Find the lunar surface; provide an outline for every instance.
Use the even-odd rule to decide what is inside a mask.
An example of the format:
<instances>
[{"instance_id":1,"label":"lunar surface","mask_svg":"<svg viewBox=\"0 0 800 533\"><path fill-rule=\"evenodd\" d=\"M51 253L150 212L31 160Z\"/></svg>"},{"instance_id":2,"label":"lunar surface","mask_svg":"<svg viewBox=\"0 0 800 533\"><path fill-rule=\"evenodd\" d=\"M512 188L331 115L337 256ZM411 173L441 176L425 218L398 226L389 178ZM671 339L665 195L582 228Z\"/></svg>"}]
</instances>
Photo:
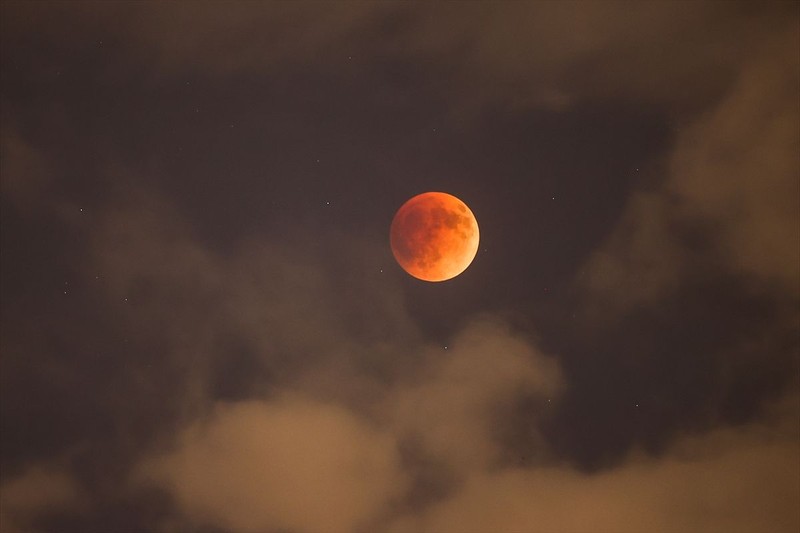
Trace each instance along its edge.
<instances>
[{"instance_id":1,"label":"lunar surface","mask_svg":"<svg viewBox=\"0 0 800 533\"><path fill-rule=\"evenodd\" d=\"M458 276L472 263L479 246L479 231L476 218L466 204L454 196L441 192L427 192L411 198L398 210L391 225L390 236L391 247L396 260L407 273L421 280L432 282L444 281Z\"/></svg>"}]
</instances>

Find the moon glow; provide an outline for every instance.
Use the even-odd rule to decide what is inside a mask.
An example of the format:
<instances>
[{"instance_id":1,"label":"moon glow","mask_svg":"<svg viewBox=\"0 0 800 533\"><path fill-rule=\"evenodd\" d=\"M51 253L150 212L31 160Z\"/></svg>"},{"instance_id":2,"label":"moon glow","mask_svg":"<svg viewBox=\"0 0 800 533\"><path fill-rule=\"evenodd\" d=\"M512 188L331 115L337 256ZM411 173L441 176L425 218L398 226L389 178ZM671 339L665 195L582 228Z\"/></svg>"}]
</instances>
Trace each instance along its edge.
<instances>
[{"instance_id":1,"label":"moon glow","mask_svg":"<svg viewBox=\"0 0 800 533\"><path fill-rule=\"evenodd\" d=\"M390 228L390 244L395 258L401 267L409 274L421 280L432 282L444 281L458 276L472 263L479 246L479 229L475 216L466 204L454 196L441 192L427 192L410 198L396 213Z\"/></svg>"}]
</instances>

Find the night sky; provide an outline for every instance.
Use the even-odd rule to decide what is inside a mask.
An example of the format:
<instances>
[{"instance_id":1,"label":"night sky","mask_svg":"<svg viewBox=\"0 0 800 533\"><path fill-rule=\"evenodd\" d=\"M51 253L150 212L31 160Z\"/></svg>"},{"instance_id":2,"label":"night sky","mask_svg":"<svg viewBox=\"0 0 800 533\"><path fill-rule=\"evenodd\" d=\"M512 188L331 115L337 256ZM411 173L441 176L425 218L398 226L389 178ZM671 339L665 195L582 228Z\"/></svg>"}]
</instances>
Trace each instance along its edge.
<instances>
[{"instance_id":1,"label":"night sky","mask_svg":"<svg viewBox=\"0 0 800 533\"><path fill-rule=\"evenodd\" d=\"M800 527L800 8L798 3L726 2L180 3L2 2L0 19L2 190L0 266L0 526L3 532L406 533L796 532ZM408 198L426 191L444 191L465 201L480 223L480 248L472 266L455 279L433 284L406 275L392 256L388 232L395 212Z\"/></svg>"}]
</instances>

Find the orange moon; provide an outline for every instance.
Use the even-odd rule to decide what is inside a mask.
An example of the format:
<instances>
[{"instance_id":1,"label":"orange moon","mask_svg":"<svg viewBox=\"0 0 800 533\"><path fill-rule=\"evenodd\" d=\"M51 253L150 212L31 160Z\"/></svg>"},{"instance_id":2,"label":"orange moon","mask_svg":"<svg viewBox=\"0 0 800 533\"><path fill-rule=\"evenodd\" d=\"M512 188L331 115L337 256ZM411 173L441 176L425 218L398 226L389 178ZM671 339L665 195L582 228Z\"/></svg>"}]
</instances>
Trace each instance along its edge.
<instances>
[{"instance_id":1,"label":"orange moon","mask_svg":"<svg viewBox=\"0 0 800 533\"><path fill-rule=\"evenodd\" d=\"M476 218L466 204L454 196L441 192L427 192L413 197L400 207L393 219L390 231L390 243L395 258L402 268L409 274L421 280L433 282L445 281L461 274L473 261L479 246L479 230Z\"/></svg>"}]
</instances>

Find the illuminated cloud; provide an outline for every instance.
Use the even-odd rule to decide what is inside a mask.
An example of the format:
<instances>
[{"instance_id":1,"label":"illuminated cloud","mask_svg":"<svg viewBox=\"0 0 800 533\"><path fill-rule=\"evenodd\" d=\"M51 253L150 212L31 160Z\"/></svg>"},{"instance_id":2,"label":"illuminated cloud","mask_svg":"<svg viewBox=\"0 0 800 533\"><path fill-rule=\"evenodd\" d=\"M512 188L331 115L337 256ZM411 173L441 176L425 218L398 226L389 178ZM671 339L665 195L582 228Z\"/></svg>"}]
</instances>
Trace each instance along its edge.
<instances>
[{"instance_id":1,"label":"illuminated cloud","mask_svg":"<svg viewBox=\"0 0 800 533\"><path fill-rule=\"evenodd\" d=\"M679 130L674 149L668 158L667 175L662 185L631 195L627 209L605 245L596 252L589 263L584 285L599 295L605 305L622 306L651 303L674 289L679 282L703 268L702 262L715 257L734 273L752 277L755 283L797 295L800 290L800 279L796 269L800 255L800 192L797 170L797 154L800 147L798 89L798 29L794 27L772 37L750 53L731 88L716 106ZM688 245L693 237L697 244Z\"/></svg>"},{"instance_id":2,"label":"illuminated cloud","mask_svg":"<svg viewBox=\"0 0 800 533\"><path fill-rule=\"evenodd\" d=\"M288 530L302 532L333 531L353 531L368 525L386 511L391 500L400 496L406 484L395 442L367 421L339 407L296 398L284 398L267 402L251 401L217 405L209 417L181 431L175 451L145 464L142 476L164 484L175 497L190 523L211 524L238 532L249 533L270 530Z\"/></svg>"},{"instance_id":3,"label":"illuminated cloud","mask_svg":"<svg viewBox=\"0 0 800 533\"><path fill-rule=\"evenodd\" d=\"M4 481L0 486L0 522L4 532L13 533L31 531L37 517L50 513L68 510L72 512L86 510L86 496L80 487L65 469L40 465L34 465L19 474Z\"/></svg>"},{"instance_id":4,"label":"illuminated cloud","mask_svg":"<svg viewBox=\"0 0 800 533\"><path fill-rule=\"evenodd\" d=\"M800 467L795 440L778 442L764 442L715 451L712 455L689 460L667 457L655 461L635 459L609 472L587 475L565 468L516 469L484 473L473 476L453 497L410 519L399 521L391 531L457 532L464 531L560 531L637 532L645 530L656 532L683 531L705 532L716 531L746 532L759 531L791 531L800 525L800 515L793 504L800 495L800 485L796 473Z\"/></svg>"}]
</instances>

